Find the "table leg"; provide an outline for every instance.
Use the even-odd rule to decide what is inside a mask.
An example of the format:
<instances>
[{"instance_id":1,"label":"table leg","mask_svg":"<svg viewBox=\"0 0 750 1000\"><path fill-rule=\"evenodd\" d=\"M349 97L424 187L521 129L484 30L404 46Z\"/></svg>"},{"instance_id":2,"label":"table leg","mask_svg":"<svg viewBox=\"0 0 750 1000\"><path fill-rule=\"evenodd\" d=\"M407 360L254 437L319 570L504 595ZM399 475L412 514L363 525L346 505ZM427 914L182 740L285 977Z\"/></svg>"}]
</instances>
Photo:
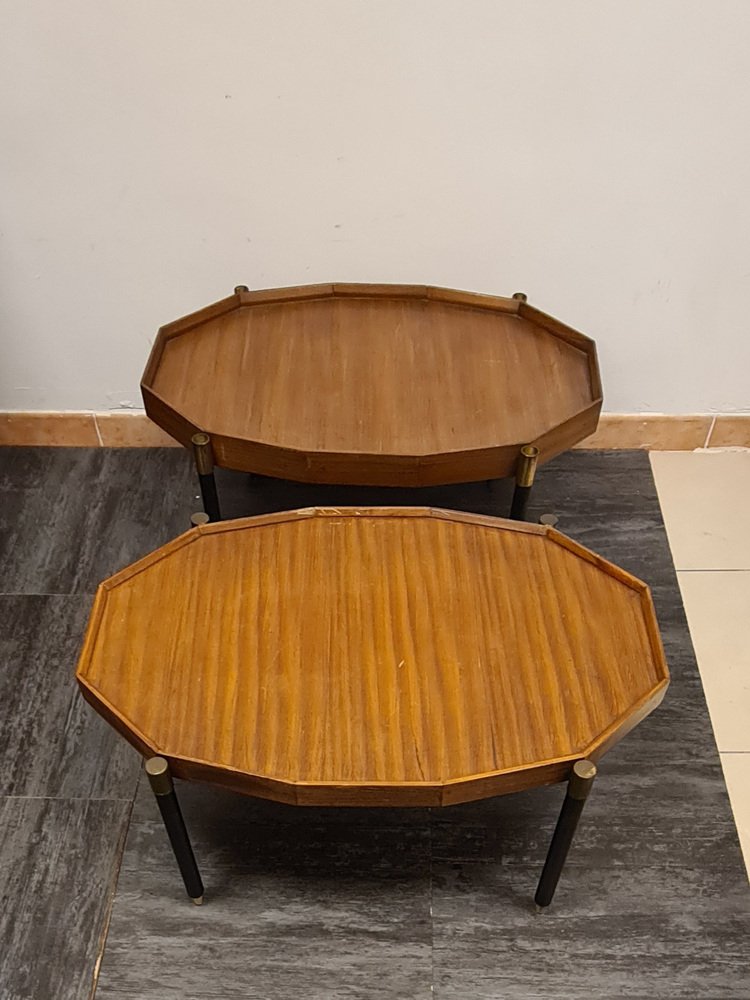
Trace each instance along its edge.
<instances>
[{"instance_id":1,"label":"table leg","mask_svg":"<svg viewBox=\"0 0 750 1000\"><path fill-rule=\"evenodd\" d=\"M586 800L591 790L596 773L596 765L588 760L579 760L574 765L559 818L556 826L535 896L535 902L539 908L544 908L551 903Z\"/></svg>"},{"instance_id":2,"label":"table leg","mask_svg":"<svg viewBox=\"0 0 750 1000\"><path fill-rule=\"evenodd\" d=\"M525 520L526 510L535 474L539 454L539 450L536 446L526 445L520 451L515 474L515 486L509 518L516 520Z\"/></svg>"},{"instance_id":3,"label":"table leg","mask_svg":"<svg viewBox=\"0 0 750 1000\"><path fill-rule=\"evenodd\" d=\"M174 787L168 763L164 758L156 756L146 760L145 769L169 837L188 895L196 905L202 904L204 889Z\"/></svg>"},{"instance_id":4,"label":"table leg","mask_svg":"<svg viewBox=\"0 0 750 1000\"><path fill-rule=\"evenodd\" d=\"M214 472L213 452L209 435L201 431L192 437L193 452L198 473L200 485L205 511L211 522L221 520L221 516L217 489Z\"/></svg>"}]
</instances>

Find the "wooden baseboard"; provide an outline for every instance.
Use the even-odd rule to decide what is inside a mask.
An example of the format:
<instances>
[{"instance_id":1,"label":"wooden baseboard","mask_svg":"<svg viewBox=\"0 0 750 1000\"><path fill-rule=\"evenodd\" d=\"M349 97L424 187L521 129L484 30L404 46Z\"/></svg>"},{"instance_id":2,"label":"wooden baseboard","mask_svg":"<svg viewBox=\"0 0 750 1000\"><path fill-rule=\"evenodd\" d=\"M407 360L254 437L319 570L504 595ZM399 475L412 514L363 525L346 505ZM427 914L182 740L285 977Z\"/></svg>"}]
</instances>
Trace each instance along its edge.
<instances>
[{"instance_id":1,"label":"wooden baseboard","mask_svg":"<svg viewBox=\"0 0 750 1000\"><path fill-rule=\"evenodd\" d=\"M180 447L177 443L153 423L142 411L97 413L91 412L37 412L0 412L0 445L104 447ZM750 414L692 414L684 415L603 413L596 432L575 447L583 449L693 450L699 448L750 447Z\"/></svg>"}]
</instances>

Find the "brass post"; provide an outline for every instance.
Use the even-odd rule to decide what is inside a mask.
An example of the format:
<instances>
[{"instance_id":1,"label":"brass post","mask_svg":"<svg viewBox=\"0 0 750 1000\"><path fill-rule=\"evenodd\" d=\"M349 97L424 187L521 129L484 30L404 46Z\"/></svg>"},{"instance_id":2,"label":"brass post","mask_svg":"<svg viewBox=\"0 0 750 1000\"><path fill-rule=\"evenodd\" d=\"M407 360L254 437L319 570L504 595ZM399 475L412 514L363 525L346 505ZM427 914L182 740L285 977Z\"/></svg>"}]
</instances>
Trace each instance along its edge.
<instances>
[{"instance_id":1,"label":"brass post","mask_svg":"<svg viewBox=\"0 0 750 1000\"><path fill-rule=\"evenodd\" d=\"M521 448L516 471L516 481L518 485L525 487L531 487L533 483L537 466L539 453L539 449L534 446L526 445Z\"/></svg>"},{"instance_id":2,"label":"brass post","mask_svg":"<svg viewBox=\"0 0 750 1000\"><path fill-rule=\"evenodd\" d=\"M526 445L521 448L516 467L515 478L516 482L509 517L516 520L524 520L529 497L534 479L540 450L534 445Z\"/></svg>"},{"instance_id":3,"label":"brass post","mask_svg":"<svg viewBox=\"0 0 750 1000\"><path fill-rule=\"evenodd\" d=\"M193 452L199 479L205 511L210 521L220 521L221 517L217 487L214 472L214 456L210 436L204 432L198 432L191 437Z\"/></svg>"},{"instance_id":4,"label":"brass post","mask_svg":"<svg viewBox=\"0 0 750 1000\"><path fill-rule=\"evenodd\" d=\"M578 800L585 800L592 790L594 778L596 777L597 771L596 765L591 761L587 759L583 759L575 762L569 781L568 791L567 794L572 798Z\"/></svg>"},{"instance_id":5,"label":"brass post","mask_svg":"<svg viewBox=\"0 0 750 1000\"><path fill-rule=\"evenodd\" d=\"M249 290L248 286L244 285L239 285L234 287L234 294L239 294L244 292L248 292Z\"/></svg>"},{"instance_id":6,"label":"brass post","mask_svg":"<svg viewBox=\"0 0 750 1000\"><path fill-rule=\"evenodd\" d=\"M174 789L168 763L166 759L158 755L147 760L145 764L145 768L151 788L155 795L169 795Z\"/></svg>"},{"instance_id":7,"label":"brass post","mask_svg":"<svg viewBox=\"0 0 750 1000\"><path fill-rule=\"evenodd\" d=\"M213 454L209 435L204 432L198 432L192 436L192 442L195 460L197 469L200 475L207 475L213 473Z\"/></svg>"},{"instance_id":8,"label":"brass post","mask_svg":"<svg viewBox=\"0 0 750 1000\"><path fill-rule=\"evenodd\" d=\"M512 296L513 299L523 303L527 302L527 297L526 293L522 292L515 292Z\"/></svg>"}]
</instances>

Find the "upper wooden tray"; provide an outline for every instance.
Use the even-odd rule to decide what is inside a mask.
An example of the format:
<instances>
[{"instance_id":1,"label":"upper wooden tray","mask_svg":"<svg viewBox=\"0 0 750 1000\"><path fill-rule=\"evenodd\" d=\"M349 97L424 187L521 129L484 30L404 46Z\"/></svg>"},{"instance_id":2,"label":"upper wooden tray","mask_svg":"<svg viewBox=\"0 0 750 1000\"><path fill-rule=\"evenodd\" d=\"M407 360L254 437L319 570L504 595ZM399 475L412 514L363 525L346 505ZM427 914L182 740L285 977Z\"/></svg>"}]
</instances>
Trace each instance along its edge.
<instances>
[{"instance_id":1,"label":"upper wooden tray","mask_svg":"<svg viewBox=\"0 0 750 1000\"><path fill-rule=\"evenodd\" d=\"M471 800L566 778L575 759L599 756L660 702L668 680L649 591L643 583L553 530L536 525L421 508L305 509L195 528L103 583L98 591L77 674L84 696L144 754L166 756L177 776L207 780L251 794L298 804L373 805L434 805Z\"/></svg>"},{"instance_id":2,"label":"upper wooden tray","mask_svg":"<svg viewBox=\"0 0 750 1000\"><path fill-rule=\"evenodd\" d=\"M218 466L309 482L415 486L496 478L512 474L521 445L536 444L544 461L595 431L602 400L594 342L522 301L424 286L335 284L238 293L160 329L141 383L145 407L152 420L187 447L197 430L210 433Z\"/></svg>"}]
</instances>

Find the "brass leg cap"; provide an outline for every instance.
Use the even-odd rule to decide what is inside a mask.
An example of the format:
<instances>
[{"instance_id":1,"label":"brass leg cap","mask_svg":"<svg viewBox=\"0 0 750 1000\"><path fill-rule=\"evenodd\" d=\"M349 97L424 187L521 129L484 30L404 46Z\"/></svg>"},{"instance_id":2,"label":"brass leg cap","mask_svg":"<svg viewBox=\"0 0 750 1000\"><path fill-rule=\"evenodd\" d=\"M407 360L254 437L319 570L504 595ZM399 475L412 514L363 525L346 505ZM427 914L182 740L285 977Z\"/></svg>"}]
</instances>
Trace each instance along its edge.
<instances>
[{"instance_id":1,"label":"brass leg cap","mask_svg":"<svg viewBox=\"0 0 750 1000\"><path fill-rule=\"evenodd\" d=\"M535 911L537 915L541 914L545 911L545 907L542 906L538 904L535 904Z\"/></svg>"},{"instance_id":2,"label":"brass leg cap","mask_svg":"<svg viewBox=\"0 0 750 1000\"><path fill-rule=\"evenodd\" d=\"M204 899L203 895L199 897L191 898L193 903L198 906L203 904L204 900Z\"/></svg>"}]
</instances>

